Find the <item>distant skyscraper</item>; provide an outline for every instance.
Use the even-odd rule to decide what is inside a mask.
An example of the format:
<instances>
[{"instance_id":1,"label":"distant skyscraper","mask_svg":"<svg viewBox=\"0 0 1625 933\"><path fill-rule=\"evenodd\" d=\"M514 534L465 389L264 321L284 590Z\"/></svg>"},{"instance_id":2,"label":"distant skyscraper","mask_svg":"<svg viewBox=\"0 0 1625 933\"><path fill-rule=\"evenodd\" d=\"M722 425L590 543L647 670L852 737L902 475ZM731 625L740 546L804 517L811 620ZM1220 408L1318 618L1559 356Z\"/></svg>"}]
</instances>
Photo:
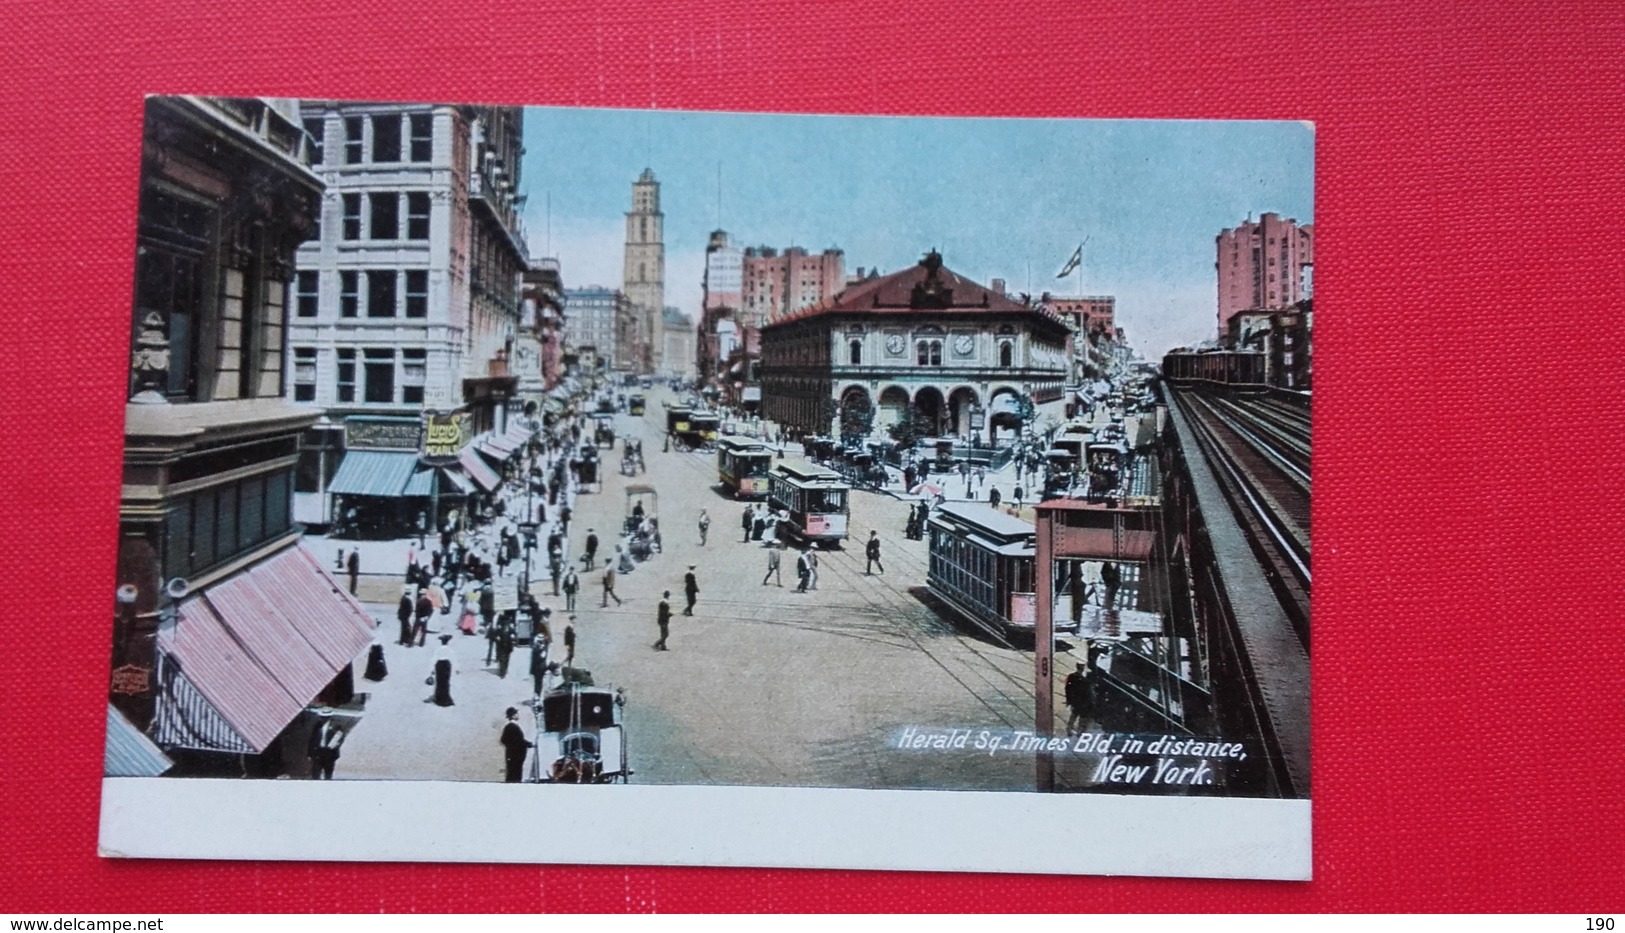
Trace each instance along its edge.
<instances>
[{"instance_id":1,"label":"distant skyscraper","mask_svg":"<svg viewBox=\"0 0 1625 933\"><path fill-rule=\"evenodd\" d=\"M632 210L626 214L626 237L623 291L634 307L644 344L631 354L635 370L648 373L661 366L664 299L664 273L663 214L660 208L659 184L650 168L645 170L633 185Z\"/></svg>"},{"instance_id":2,"label":"distant skyscraper","mask_svg":"<svg viewBox=\"0 0 1625 933\"><path fill-rule=\"evenodd\" d=\"M781 252L773 248L763 246L746 249L742 260L742 309L746 326L759 327L784 315L831 300L845 287L844 253L837 249L827 249L818 254L810 254L802 247L790 247Z\"/></svg>"},{"instance_id":3,"label":"distant skyscraper","mask_svg":"<svg viewBox=\"0 0 1625 933\"><path fill-rule=\"evenodd\" d=\"M1217 237L1218 331L1220 335L1227 333L1231 318L1245 310L1286 308L1306 296L1304 269L1313 265L1313 224L1299 226L1295 220L1264 212L1256 222L1249 220L1235 228L1222 231Z\"/></svg>"}]
</instances>

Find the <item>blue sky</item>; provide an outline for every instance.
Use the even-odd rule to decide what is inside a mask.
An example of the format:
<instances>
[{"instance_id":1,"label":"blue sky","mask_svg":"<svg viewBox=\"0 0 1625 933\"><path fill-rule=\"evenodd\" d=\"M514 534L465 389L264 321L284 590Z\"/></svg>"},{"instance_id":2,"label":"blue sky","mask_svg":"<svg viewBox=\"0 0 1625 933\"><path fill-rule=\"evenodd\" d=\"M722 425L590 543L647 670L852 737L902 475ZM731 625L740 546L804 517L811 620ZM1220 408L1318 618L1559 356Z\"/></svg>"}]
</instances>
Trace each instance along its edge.
<instances>
[{"instance_id":1,"label":"blue sky","mask_svg":"<svg viewBox=\"0 0 1625 933\"><path fill-rule=\"evenodd\" d=\"M894 272L936 246L949 267L981 282L1002 276L1017 293L1036 291L1076 294L1077 274L1058 281L1056 273L1085 236L1083 292L1117 296L1118 320L1134 346L1148 355L1213 336L1216 308L1214 237L1220 230L1269 210L1307 223L1313 220L1313 130L1295 122L1141 121L854 117L526 108L522 187L531 253L558 256L567 286L619 285L631 182L648 166L662 184L669 303L693 314L699 306L705 239L719 224L718 173L721 169L720 225L739 244L844 249L849 273L860 265Z\"/></svg>"}]
</instances>

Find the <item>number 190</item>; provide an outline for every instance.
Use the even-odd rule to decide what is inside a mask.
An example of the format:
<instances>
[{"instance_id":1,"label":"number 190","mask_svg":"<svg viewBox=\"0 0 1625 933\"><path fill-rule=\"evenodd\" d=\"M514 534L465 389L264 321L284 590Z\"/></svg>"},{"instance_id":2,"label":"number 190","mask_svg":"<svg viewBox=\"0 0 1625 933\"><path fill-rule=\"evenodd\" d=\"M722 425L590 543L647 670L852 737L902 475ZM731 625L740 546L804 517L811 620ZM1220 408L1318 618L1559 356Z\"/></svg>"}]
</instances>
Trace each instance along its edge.
<instances>
[{"instance_id":1,"label":"number 190","mask_svg":"<svg viewBox=\"0 0 1625 933\"><path fill-rule=\"evenodd\" d=\"M1615 920L1611 917L1587 917L1587 931L1613 931L1615 928Z\"/></svg>"}]
</instances>

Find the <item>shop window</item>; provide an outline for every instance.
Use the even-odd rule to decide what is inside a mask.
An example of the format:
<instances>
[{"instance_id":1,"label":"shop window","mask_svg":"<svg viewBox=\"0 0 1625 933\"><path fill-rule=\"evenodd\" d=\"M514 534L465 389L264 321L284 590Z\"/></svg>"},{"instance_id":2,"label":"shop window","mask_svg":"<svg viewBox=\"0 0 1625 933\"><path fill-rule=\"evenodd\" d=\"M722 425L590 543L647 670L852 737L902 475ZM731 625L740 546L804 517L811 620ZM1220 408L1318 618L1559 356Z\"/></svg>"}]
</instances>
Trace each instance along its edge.
<instances>
[{"instance_id":1,"label":"shop window","mask_svg":"<svg viewBox=\"0 0 1625 933\"><path fill-rule=\"evenodd\" d=\"M319 296L319 273L315 270L301 270L297 272L296 287L296 296L297 316L302 317L314 317L318 314Z\"/></svg>"},{"instance_id":2,"label":"shop window","mask_svg":"<svg viewBox=\"0 0 1625 933\"><path fill-rule=\"evenodd\" d=\"M336 401L351 403L355 402L356 372L355 350L351 348L339 348L337 352L337 376Z\"/></svg>"},{"instance_id":3,"label":"shop window","mask_svg":"<svg viewBox=\"0 0 1625 933\"><path fill-rule=\"evenodd\" d=\"M390 349L366 349L364 355L364 370L365 388L364 401L370 403L394 403L394 390L395 372L394 351Z\"/></svg>"},{"instance_id":4,"label":"shop window","mask_svg":"<svg viewBox=\"0 0 1625 933\"><path fill-rule=\"evenodd\" d=\"M401 117L397 114L373 117L373 132L372 161L382 163L400 162L401 158Z\"/></svg>"},{"instance_id":5,"label":"shop window","mask_svg":"<svg viewBox=\"0 0 1625 933\"><path fill-rule=\"evenodd\" d=\"M414 240L425 240L429 239L430 198L427 192L412 192L407 194L407 238Z\"/></svg>"},{"instance_id":6,"label":"shop window","mask_svg":"<svg viewBox=\"0 0 1625 933\"><path fill-rule=\"evenodd\" d=\"M412 162L428 162L432 160L433 114L413 114L409 116L410 126L410 156Z\"/></svg>"},{"instance_id":7,"label":"shop window","mask_svg":"<svg viewBox=\"0 0 1625 933\"><path fill-rule=\"evenodd\" d=\"M361 236L361 198L359 194L350 193L342 195L343 212L342 231L342 239L347 240L359 240Z\"/></svg>"},{"instance_id":8,"label":"shop window","mask_svg":"<svg viewBox=\"0 0 1625 933\"><path fill-rule=\"evenodd\" d=\"M358 277L356 270L340 271L341 284L340 311L342 317L353 318L358 315L359 294Z\"/></svg>"},{"instance_id":9,"label":"shop window","mask_svg":"<svg viewBox=\"0 0 1625 933\"><path fill-rule=\"evenodd\" d=\"M370 240L394 240L399 238L399 194L392 192L376 192L369 195L370 207Z\"/></svg>"},{"instance_id":10,"label":"shop window","mask_svg":"<svg viewBox=\"0 0 1625 933\"><path fill-rule=\"evenodd\" d=\"M409 318L423 318L427 317L428 293L428 270L406 270L405 275L405 316Z\"/></svg>"},{"instance_id":11,"label":"shop window","mask_svg":"<svg viewBox=\"0 0 1625 933\"><path fill-rule=\"evenodd\" d=\"M426 350L421 348L408 348L402 350L402 402L410 404L422 404L424 400L424 389L426 382Z\"/></svg>"},{"instance_id":12,"label":"shop window","mask_svg":"<svg viewBox=\"0 0 1625 933\"><path fill-rule=\"evenodd\" d=\"M317 356L315 347L294 347L294 401L309 402L315 400Z\"/></svg>"},{"instance_id":13,"label":"shop window","mask_svg":"<svg viewBox=\"0 0 1625 933\"><path fill-rule=\"evenodd\" d=\"M345 164L360 164L363 160L363 140L364 120L359 117L349 117L344 120L345 132Z\"/></svg>"},{"instance_id":14,"label":"shop window","mask_svg":"<svg viewBox=\"0 0 1625 933\"><path fill-rule=\"evenodd\" d=\"M367 274L368 286L368 318L386 317L394 317L396 313L396 270L369 270Z\"/></svg>"}]
</instances>

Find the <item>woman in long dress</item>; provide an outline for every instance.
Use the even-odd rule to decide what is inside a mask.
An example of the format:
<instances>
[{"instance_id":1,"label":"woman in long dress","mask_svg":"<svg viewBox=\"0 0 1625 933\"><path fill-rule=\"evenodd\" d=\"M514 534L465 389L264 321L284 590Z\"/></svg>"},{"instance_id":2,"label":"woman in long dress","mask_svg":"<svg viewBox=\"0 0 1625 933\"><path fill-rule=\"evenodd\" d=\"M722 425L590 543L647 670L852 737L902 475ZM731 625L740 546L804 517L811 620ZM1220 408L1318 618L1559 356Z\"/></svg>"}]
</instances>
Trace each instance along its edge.
<instances>
[{"instance_id":1,"label":"woman in long dress","mask_svg":"<svg viewBox=\"0 0 1625 933\"><path fill-rule=\"evenodd\" d=\"M475 597L465 591L462 601L462 607L459 625L459 629L466 635L472 635L477 633L478 616L476 609Z\"/></svg>"},{"instance_id":2,"label":"woman in long dress","mask_svg":"<svg viewBox=\"0 0 1625 933\"><path fill-rule=\"evenodd\" d=\"M453 672L453 662L450 646L451 634L440 635L441 646L436 653L433 678L435 689L433 700L435 704L444 707L454 705L451 693L451 680Z\"/></svg>"}]
</instances>

